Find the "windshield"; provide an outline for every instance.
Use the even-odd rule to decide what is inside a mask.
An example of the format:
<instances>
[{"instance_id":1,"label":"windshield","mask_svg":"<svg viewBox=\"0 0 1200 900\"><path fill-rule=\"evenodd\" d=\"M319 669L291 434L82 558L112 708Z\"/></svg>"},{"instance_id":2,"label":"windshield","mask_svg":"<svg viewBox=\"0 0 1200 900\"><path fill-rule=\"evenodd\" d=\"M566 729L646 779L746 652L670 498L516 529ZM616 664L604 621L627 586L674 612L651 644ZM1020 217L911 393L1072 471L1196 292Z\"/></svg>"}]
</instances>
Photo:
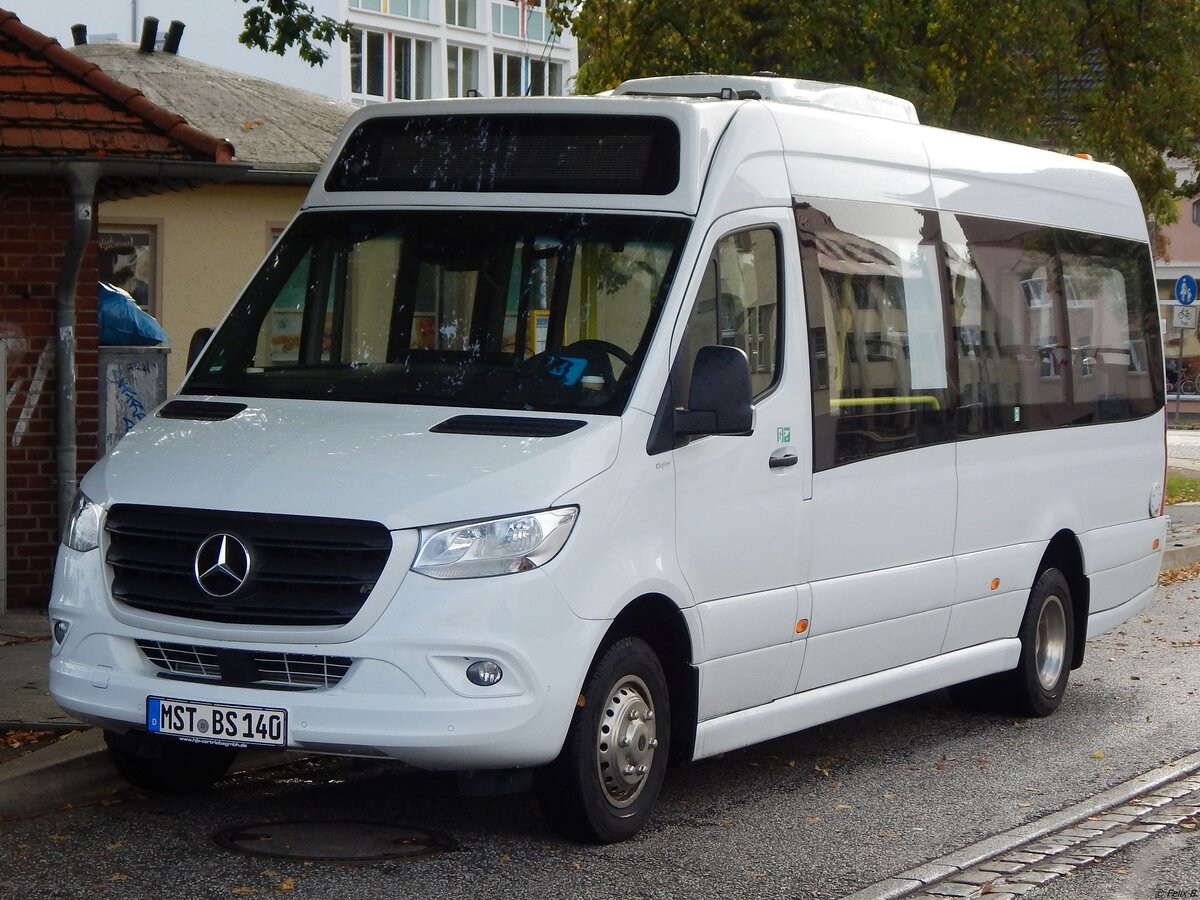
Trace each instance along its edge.
<instances>
[{"instance_id":1,"label":"windshield","mask_svg":"<svg viewBox=\"0 0 1200 900\"><path fill-rule=\"evenodd\" d=\"M181 391L186 394L303 398L617 414L623 410L670 284L690 222L682 218L473 210L314 212L301 216L282 239L212 341Z\"/></svg>"}]
</instances>

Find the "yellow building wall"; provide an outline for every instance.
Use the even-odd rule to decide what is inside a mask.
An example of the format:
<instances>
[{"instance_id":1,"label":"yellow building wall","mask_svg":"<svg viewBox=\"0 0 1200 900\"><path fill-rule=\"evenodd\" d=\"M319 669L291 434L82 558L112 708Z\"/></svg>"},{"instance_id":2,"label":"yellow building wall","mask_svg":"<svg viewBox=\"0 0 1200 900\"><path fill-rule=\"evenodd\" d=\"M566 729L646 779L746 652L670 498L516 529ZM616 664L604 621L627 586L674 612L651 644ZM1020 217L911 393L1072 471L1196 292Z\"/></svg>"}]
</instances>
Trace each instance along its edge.
<instances>
[{"instance_id":1,"label":"yellow building wall","mask_svg":"<svg viewBox=\"0 0 1200 900\"><path fill-rule=\"evenodd\" d=\"M206 186L187 191L101 203L98 214L99 226L119 228L123 225L153 226L157 232L157 318L171 340L168 376L168 393L176 391L186 370L188 344L195 329L217 325L264 257L270 245L272 229L284 226L298 210L308 188L289 185L227 184Z\"/></svg>"}]
</instances>

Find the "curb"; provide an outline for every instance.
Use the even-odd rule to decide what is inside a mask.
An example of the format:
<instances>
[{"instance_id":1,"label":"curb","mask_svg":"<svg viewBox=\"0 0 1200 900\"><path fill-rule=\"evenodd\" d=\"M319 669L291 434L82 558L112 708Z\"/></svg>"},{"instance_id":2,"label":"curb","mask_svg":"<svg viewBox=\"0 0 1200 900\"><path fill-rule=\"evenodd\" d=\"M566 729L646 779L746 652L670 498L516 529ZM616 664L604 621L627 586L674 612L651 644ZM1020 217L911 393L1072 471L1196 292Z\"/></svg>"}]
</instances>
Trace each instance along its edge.
<instances>
[{"instance_id":1,"label":"curb","mask_svg":"<svg viewBox=\"0 0 1200 900\"><path fill-rule=\"evenodd\" d=\"M1200 772L1200 752L1195 752L1168 765L1161 766L1059 811L993 836L886 879L848 896L842 900L902 900L971 867L1015 850L1038 839L1076 824L1110 809L1121 806L1138 796Z\"/></svg>"},{"instance_id":2,"label":"curb","mask_svg":"<svg viewBox=\"0 0 1200 900\"><path fill-rule=\"evenodd\" d=\"M1194 546L1176 547L1165 550L1160 571L1168 571L1173 569L1186 568L1200 562L1200 545Z\"/></svg>"},{"instance_id":3,"label":"curb","mask_svg":"<svg viewBox=\"0 0 1200 900\"><path fill-rule=\"evenodd\" d=\"M110 760L101 728L85 726L85 730L69 733L51 746L0 766L0 818L27 818L51 812L64 806L84 806L107 799L131 786L116 770ZM273 767L305 758L307 753L262 750L238 754L228 775Z\"/></svg>"},{"instance_id":4,"label":"curb","mask_svg":"<svg viewBox=\"0 0 1200 900\"><path fill-rule=\"evenodd\" d=\"M67 802L77 805L94 802L112 794L122 783L108 759L101 729L91 729L69 734L51 746L0 766L0 817L25 817L51 811Z\"/></svg>"}]
</instances>

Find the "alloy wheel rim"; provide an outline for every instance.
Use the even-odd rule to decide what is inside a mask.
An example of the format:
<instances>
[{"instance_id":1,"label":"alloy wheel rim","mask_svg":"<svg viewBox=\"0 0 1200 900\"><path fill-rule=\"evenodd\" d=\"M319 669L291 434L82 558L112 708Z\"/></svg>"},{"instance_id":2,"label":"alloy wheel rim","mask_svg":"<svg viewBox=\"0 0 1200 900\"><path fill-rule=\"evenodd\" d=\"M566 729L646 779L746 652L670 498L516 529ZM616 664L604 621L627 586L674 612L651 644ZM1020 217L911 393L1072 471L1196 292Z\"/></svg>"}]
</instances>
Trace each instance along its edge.
<instances>
[{"instance_id":1,"label":"alloy wheel rim","mask_svg":"<svg viewBox=\"0 0 1200 900\"><path fill-rule=\"evenodd\" d=\"M1065 655L1067 639L1065 613L1061 599L1056 595L1049 595L1043 604L1038 621L1035 645L1035 660L1039 682L1043 690L1050 691L1057 685L1065 664Z\"/></svg>"}]
</instances>

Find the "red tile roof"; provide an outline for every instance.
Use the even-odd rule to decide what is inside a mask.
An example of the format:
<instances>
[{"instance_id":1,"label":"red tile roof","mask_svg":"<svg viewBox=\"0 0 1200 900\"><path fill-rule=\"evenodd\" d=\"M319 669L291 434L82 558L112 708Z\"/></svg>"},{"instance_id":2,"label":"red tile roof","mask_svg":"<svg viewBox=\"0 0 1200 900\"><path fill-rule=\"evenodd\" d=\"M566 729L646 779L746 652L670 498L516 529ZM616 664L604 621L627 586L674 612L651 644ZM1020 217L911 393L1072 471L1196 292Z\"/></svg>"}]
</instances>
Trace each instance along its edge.
<instances>
[{"instance_id":1,"label":"red tile roof","mask_svg":"<svg viewBox=\"0 0 1200 900\"><path fill-rule=\"evenodd\" d=\"M231 162L235 152L230 142L197 129L180 116L152 103L139 91L112 79L94 64L67 51L56 40L22 24L14 13L0 9L0 158L94 157Z\"/></svg>"}]
</instances>

